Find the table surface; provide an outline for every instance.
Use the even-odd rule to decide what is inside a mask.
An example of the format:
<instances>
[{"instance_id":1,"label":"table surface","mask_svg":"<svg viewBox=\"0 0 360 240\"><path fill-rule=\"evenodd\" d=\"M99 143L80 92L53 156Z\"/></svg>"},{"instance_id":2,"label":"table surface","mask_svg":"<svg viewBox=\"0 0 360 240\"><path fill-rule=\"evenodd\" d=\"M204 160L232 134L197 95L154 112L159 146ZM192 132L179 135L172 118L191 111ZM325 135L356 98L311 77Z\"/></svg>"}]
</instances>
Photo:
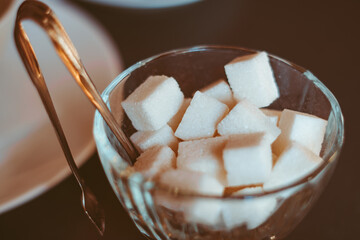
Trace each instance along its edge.
<instances>
[{"instance_id":1,"label":"table surface","mask_svg":"<svg viewBox=\"0 0 360 240\"><path fill-rule=\"evenodd\" d=\"M113 39L122 55L126 67L140 60L164 51L201 44L226 44L264 50L292 61L311 70L319 79L323 81L339 100L345 119L346 140L337 168L329 184L315 206L295 230L286 239L290 240L301 239L325 239L329 240L354 239L360 235L360 162L355 151L360 142L359 112L356 108L359 101L356 96L359 91L360 41L359 29L360 19L360 2L356 0L332 1L322 1L304 0L300 1L274 0L270 1L262 0L254 1L250 0L218 1L210 0L175 8L151 10L129 9L105 6L79 1L74 3L89 13L103 25ZM55 187L39 197L15 209L0 215L0 239L39 239L100 239L84 214L79 201L80 191L73 177L69 177ZM87 163L81 167L81 173L98 197L106 211L106 230L104 239L146 239L137 230L119 203L111 189L100 165L98 156L95 152Z\"/></svg>"}]
</instances>

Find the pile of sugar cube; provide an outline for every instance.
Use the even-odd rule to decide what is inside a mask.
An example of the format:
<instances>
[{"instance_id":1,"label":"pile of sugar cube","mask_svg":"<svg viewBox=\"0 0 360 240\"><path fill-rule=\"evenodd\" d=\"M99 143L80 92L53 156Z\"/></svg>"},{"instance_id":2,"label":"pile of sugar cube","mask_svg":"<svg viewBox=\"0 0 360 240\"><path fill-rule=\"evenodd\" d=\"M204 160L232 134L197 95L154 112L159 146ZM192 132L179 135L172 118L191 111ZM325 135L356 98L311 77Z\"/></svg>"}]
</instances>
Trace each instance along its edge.
<instances>
[{"instance_id":1,"label":"pile of sugar cube","mask_svg":"<svg viewBox=\"0 0 360 240\"><path fill-rule=\"evenodd\" d=\"M150 76L121 103L124 110L137 131L130 138L140 154L132 168L136 171L142 173L145 178L182 192L219 196L224 196L228 189L232 189L231 194L263 192L285 186L305 176L318 167L324 160L319 156L327 125L327 121L315 116L287 109L280 111L265 108L279 97L279 91L266 51L236 58L224 66L227 80L221 79L195 92L192 98L185 98L176 80L168 76ZM225 206L200 204L194 201L189 205L189 220L206 224L218 224L219 215L229 228L246 223L249 228L255 228L268 218L277 203L273 198L254 204L249 203L235 206L229 204ZM239 215L232 210L236 208L252 212Z\"/></svg>"}]
</instances>

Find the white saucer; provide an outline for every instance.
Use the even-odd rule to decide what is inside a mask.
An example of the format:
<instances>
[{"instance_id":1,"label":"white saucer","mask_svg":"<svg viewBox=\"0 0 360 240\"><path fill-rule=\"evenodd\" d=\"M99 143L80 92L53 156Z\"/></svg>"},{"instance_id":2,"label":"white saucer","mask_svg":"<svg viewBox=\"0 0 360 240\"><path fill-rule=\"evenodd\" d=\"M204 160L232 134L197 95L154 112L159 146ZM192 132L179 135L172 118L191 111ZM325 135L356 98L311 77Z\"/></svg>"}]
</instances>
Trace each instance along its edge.
<instances>
[{"instance_id":1,"label":"white saucer","mask_svg":"<svg viewBox=\"0 0 360 240\"><path fill-rule=\"evenodd\" d=\"M100 4L104 4L123 7L132 8L161 8L174 7L192 3L196 2L201 0L87 0L92 2L96 2Z\"/></svg>"},{"instance_id":2,"label":"white saucer","mask_svg":"<svg viewBox=\"0 0 360 240\"><path fill-rule=\"evenodd\" d=\"M69 175L70 171L42 104L22 64L12 39L6 47L5 51L0 54L0 190L0 214L28 201L49 189ZM58 113L74 157L79 166L94 153L95 147L92 135L92 125L94 114L94 109L73 79L55 52L46 34L36 25L31 22L25 22L24 26L33 45ZM85 66L100 92L120 73L123 68L122 62L115 47L101 27L83 12L64 2L45 1L54 11L63 24L79 53Z\"/></svg>"}]
</instances>

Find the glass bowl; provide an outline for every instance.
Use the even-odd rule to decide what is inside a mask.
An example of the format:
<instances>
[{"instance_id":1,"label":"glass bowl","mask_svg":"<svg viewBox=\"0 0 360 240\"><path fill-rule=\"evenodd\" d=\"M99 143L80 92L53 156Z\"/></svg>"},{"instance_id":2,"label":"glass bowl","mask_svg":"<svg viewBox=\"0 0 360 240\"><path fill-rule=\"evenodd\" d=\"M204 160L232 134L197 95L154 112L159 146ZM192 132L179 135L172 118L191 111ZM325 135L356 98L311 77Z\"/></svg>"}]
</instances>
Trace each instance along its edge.
<instances>
[{"instance_id":1,"label":"glass bowl","mask_svg":"<svg viewBox=\"0 0 360 240\"><path fill-rule=\"evenodd\" d=\"M268 107L279 110L287 108L315 115L328 120L326 134L321 152L321 156L324 160L323 164L307 176L287 186L264 193L250 193L233 196L219 197L187 194L144 180L140 173L128 174L127 167L133 163L126 160L124 150L118 142L98 112L96 112L93 131L100 159L107 177L119 200L141 232L152 239L281 239L288 235L304 217L318 198L333 173L343 143L344 129L342 113L339 104L331 92L310 72L296 65L275 56L270 55L270 61L280 92L280 97ZM123 72L105 89L102 96L124 132L129 138L135 130L123 110L120 103L144 81L149 75L165 75L174 77L178 82L185 96L190 97L197 90L221 78L225 78L224 65L236 57L253 53L257 51L238 47L218 46L198 46L190 48L171 51L140 61Z\"/></svg>"}]
</instances>

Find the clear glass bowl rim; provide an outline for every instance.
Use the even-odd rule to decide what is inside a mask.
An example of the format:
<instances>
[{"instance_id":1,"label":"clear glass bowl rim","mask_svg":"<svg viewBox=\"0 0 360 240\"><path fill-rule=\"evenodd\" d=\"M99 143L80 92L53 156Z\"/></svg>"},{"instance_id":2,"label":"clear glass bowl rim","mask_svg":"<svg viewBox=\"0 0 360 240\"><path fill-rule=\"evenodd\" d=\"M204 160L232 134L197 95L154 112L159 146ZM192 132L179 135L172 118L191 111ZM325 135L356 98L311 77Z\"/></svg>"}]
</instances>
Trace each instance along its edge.
<instances>
[{"instance_id":1,"label":"clear glass bowl rim","mask_svg":"<svg viewBox=\"0 0 360 240\"><path fill-rule=\"evenodd\" d=\"M324 162L311 172L302 178L288 185L279 188L275 188L270 191L255 193L246 193L238 194L235 196L217 196L201 194L197 194L182 192L176 192L177 195L193 197L210 198L220 199L229 198L237 198L258 197L277 193L292 188L296 187L308 182L319 174L327 165L331 163L330 159L337 156L340 152L344 142L344 120L340 106L337 100L330 90L317 78L308 70L291 62L277 56L268 53L269 57L280 61L295 69L306 76L306 78L313 82L327 98L331 104L331 108L334 113L335 123L337 127L337 131L334 138L334 141L329 151L324 154L323 158ZM182 48L164 52L137 62L120 73L106 88L101 95L104 101L111 111L109 100L110 95L113 89L124 79L135 70L145 65L150 62L160 58L175 54L179 54L202 51L215 50L239 50L256 53L260 51L237 46L221 45L199 45L187 48ZM96 109L94 124L94 138L96 139L97 124L106 124L99 113ZM158 190L171 191L168 187L158 184L156 184ZM124 178L131 180L129 176L120 176L120 178ZM108 143L116 153L116 151L112 146L110 142Z\"/></svg>"}]
</instances>

